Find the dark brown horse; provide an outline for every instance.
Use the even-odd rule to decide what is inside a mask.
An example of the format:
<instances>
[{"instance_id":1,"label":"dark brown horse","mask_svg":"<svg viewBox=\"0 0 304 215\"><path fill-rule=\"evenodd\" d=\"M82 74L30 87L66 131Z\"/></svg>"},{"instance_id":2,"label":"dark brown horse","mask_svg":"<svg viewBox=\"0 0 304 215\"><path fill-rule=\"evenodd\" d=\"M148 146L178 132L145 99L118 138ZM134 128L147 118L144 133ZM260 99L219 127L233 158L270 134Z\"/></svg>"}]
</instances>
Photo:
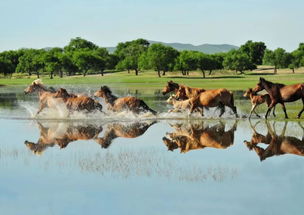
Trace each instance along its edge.
<instances>
[{"instance_id":1,"label":"dark brown horse","mask_svg":"<svg viewBox=\"0 0 304 215\"><path fill-rule=\"evenodd\" d=\"M253 126L252 127L254 132L252 136L251 141L244 141L244 142L250 150L254 150L259 157L261 161L265 160L269 157L281 155L286 154L293 154L295 155L304 156L304 139L299 139L296 137L290 136L286 136L285 134L287 127L287 122L284 123L284 126L280 135L277 135L275 131L271 126L268 121L266 121L267 129L267 134L263 135L257 132ZM265 148L258 146L262 143L268 146ZM303 129L301 125L299 126Z\"/></svg>"},{"instance_id":2,"label":"dark brown horse","mask_svg":"<svg viewBox=\"0 0 304 215\"><path fill-rule=\"evenodd\" d=\"M285 115L285 118L289 118L286 111L285 102L293 102L302 98L303 106L300 112L298 113L297 118L300 118L304 110L304 84L285 85L283 84L277 83L273 83L264 79L265 78L260 78L259 82L255 88L253 90L254 93L261 91L265 89L268 93L271 99L271 103L266 113L265 118L267 119L268 115L273 107L277 104L281 104Z\"/></svg>"},{"instance_id":3,"label":"dark brown horse","mask_svg":"<svg viewBox=\"0 0 304 215\"><path fill-rule=\"evenodd\" d=\"M237 122L235 122L231 129L225 132L225 125L221 120L220 123L210 127L203 124L198 125L190 123L190 127L185 125L173 125L175 131L171 133L167 133L167 134L163 139L164 144L169 148L167 149L172 151L180 147L180 153L185 153L192 150L202 149L206 147L210 147L220 149L224 149L228 147L233 144L234 140L234 133L237 127Z\"/></svg>"},{"instance_id":4,"label":"dark brown horse","mask_svg":"<svg viewBox=\"0 0 304 215\"><path fill-rule=\"evenodd\" d=\"M124 110L128 110L133 112L134 113L138 114L142 112L149 112L156 116L157 112L153 110L142 100L132 96L123 97L119 98L117 96L113 95L111 90L107 86L103 86L93 94L98 97L104 98L108 106L108 109L114 112L119 112Z\"/></svg>"}]
</instances>

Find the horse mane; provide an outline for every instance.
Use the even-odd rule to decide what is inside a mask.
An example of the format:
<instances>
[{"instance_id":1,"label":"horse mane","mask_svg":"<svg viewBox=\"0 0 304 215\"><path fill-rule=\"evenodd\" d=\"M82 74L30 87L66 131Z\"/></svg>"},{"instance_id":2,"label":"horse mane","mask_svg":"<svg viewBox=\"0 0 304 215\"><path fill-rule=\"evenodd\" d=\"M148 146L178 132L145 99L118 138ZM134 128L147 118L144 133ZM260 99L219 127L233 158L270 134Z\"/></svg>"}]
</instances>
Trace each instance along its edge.
<instances>
[{"instance_id":1,"label":"horse mane","mask_svg":"<svg viewBox=\"0 0 304 215\"><path fill-rule=\"evenodd\" d=\"M265 80L267 79L261 78L260 77L260 81L262 81L272 86L275 85L276 85L281 88L282 87L287 86L285 84L279 83L274 83L270 81Z\"/></svg>"},{"instance_id":2,"label":"horse mane","mask_svg":"<svg viewBox=\"0 0 304 215\"><path fill-rule=\"evenodd\" d=\"M171 80L168 82L168 85L170 85L176 88L179 88L180 85L179 84L174 82Z\"/></svg>"},{"instance_id":3,"label":"horse mane","mask_svg":"<svg viewBox=\"0 0 304 215\"><path fill-rule=\"evenodd\" d=\"M101 90L105 92L106 93L112 94L112 92L109 87L105 85L106 86L101 86Z\"/></svg>"},{"instance_id":4,"label":"horse mane","mask_svg":"<svg viewBox=\"0 0 304 215\"><path fill-rule=\"evenodd\" d=\"M41 85L43 85L43 83L41 79L37 79L33 81L32 84Z\"/></svg>"}]
</instances>

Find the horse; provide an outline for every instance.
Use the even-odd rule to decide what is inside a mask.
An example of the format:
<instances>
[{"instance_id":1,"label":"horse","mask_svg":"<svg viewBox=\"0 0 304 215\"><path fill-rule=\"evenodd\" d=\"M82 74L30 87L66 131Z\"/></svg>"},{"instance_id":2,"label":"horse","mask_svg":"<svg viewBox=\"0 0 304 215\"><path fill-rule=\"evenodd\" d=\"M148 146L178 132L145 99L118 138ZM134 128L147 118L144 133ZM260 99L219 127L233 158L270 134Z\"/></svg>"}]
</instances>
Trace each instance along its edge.
<instances>
[{"instance_id":1,"label":"horse","mask_svg":"<svg viewBox=\"0 0 304 215\"><path fill-rule=\"evenodd\" d=\"M98 110L102 112L102 105L95 100L87 96L81 95L69 94L64 88L60 88L55 94L54 97L57 98L62 98L68 110L73 111L81 111L85 110L86 111L91 112L95 110Z\"/></svg>"},{"instance_id":2,"label":"horse","mask_svg":"<svg viewBox=\"0 0 304 215\"><path fill-rule=\"evenodd\" d=\"M237 112L236 107L234 104L234 100L232 92L231 92L224 88L220 88L222 89L207 90L202 92L197 96L193 98L190 98L191 107L190 110L190 115L194 110L198 108L203 109L204 107L206 108L215 107L220 108L220 113L219 117L221 117L225 111L225 106L227 106L231 108L237 118ZM180 94L185 92L180 88L180 89L176 95L177 98L179 98ZM201 112L202 114L203 116L203 112Z\"/></svg>"},{"instance_id":3,"label":"horse","mask_svg":"<svg viewBox=\"0 0 304 215\"><path fill-rule=\"evenodd\" d=\"M267 134L263 135L258 133L253 126L251 126L254 132L252 136L251 141L244 141L249 150L253 149L259 157L261 162L269 157L281 155L286 154L292 154L302 156L304 156L304 139L298 139L297 137L289 136L284 136L287 128L287 121L285 121L284 126L280 135L277 135L275 131L271 127L268 121L266 121L267 129ZM261 143L265 143L264 144L268 145L265 149L257 145ZM299 126L303 129L301 125Z\"/></svg>"},{"instance_id":4,"label":"horse","mask_svg":"<svg viewBox=\"0 0 304 215\"><path fill-rule=\"evenodd\" d=\"M119 98L117 96L113 95L111 90L106 86L102 86L99 90L94 93L94 96L104 98L108 106L108 109L114 112L120 112L124 110L128 110L136 114L138 114L142 112L149 112L156 116L157 112L153 110L142 100L132 96L123 97Z\"/></svg>"},{"instance_id":5,"label":"horse","mask_svg":"<svg viewBox=\"0 0 304 215\"><path fill-rule=\"evenodd\" d=\"M234 140L234 133L237 127L237 120L234 124L231 129L225 132L225 124L220 121L220 123L210 127L206 127L202 124L200 125L190 124L190 128L188 128L183 125L182 126L178 125L173 125L175 132L167 133L165 137L163 137L163 143L167 146L168 150L172 151L180 147L180 153L185 153L191 150L204 149L202 148L210 147L218 149L225 149L233 144Z\"/></svg>"},{"instance_id":6,"label":"horse","mask_svg":"<svg viewBox=\"0 0 304 215\"><path fill-rule=\"evenodd\" d=\"M146 132L149 127L156 123L156 121L148 122L141 121L139 122L134 122L130 124L129 123L123 124L125 123L114 123L108 124L103 136L103 137L98 138L97 142L103 147L101 148L107 148L111 145L113 140L119 137L128 138L136 138L142 135Z\"/></svg>"},{"instance_id":7,"label":"horse","mask_svg":"<svg viewBox=\"0 0 304 215\"><path fill-rule=\"evenodd\" d=\"M268 93L271 99L271 103L266 113L265 118L266 120L268 116L268 115L273 107L277 104L281 104L285 115L286 120L288 117L286 110L285 103L286 102L293 102L302 98L303 106L300 112L298 113L297 118L300 118L304 110L304 84L298 83L300 84L286 85L278 83L275 83L268 81L261 77L258 84L256 86L253 90L254 94L265 89Z\"/></svg>"},{"instance_id":8,"label":"horse","mask_svg":"<svg viewBox=\"0 0 304 215\"><path fill-rule=\"evenodd\" d=\"M38 92L39 102L39 108L36 114L37 116L44 108L48 107L53 108L57 108L58 104L61 103L63 104L63 102L62 98L55 98L55 96L56 90L53 88L47 88L47 87L43 85L42 81L40 79L36 79L38 80L33 81L30 86L27 87L24 91L25 95L26 94L32 93L37 91Z\"/></svg>"},{"instance_id":9,"label":"horse","mask_svg":"<svg viewBox=\"0 0 304 215\"><path fill-rule=\"evenodd\" d=\"M245 97L250 99L252 106L250 113L249 118L250 119L253 112L257 115L256 116L260 118L260 117L255 110L256 107L264 103L266 103L268 107L269 107L271 103L271 99L269 95L270 94L258 95L254 93L253 92L252 88L250 88L242 95ZM273 109L273 115L275 118L275 106Z\"/></svg>"},{"instance_id":10,"label":"horse","mask_svg":"<svg viewBox=\"0 0 304 215\"><path fill-rule=\"evenodd\" d=\"M92 139L98 142L98 134L103 130L102 126L88 125L75 125L61 122L53 124L50 124L46 126L41 123L37 120L38 127L40 131L40 136L37 143L31 142L26 140L24 143L34 154L40 155L48 148L53 146L58 145L61 149L66 147L70 143L79 140L88 140Z\"/></svg>"},{"instance_id":11,"label":"horse","mask_svg":"<svg viewBox=\"0 0 304 215\"><path fill-rule=\"evenodd\" d=\"M182 95L184 96L179 95L178 99L184 100L198 96L200 93L205 91L205 89L199 88L193 88L183 85L179 85L181 84L176 83L171 80L172 81L167 82L167 85L163 88L162 93L164 95L165 95L170 92L175 92L175 94L181 89L183 89L185 92L186 93Z\"/></svg>"},{"instance_id":12,"label":"horse","mask_svg":"<svg viewBox=\"0 0 304 215\"><path fill-rule=\"evenodd\" d=\"M175 96L176 95L172 95L167 99L167 103L173 105L173 109L172 109L167 112L178 112L182 110L189 109L191 108L191 105L192 99L181 100L177 100ZM199 109L199 110L202 115L202 109Z\"/></svg>"}]
</instances>

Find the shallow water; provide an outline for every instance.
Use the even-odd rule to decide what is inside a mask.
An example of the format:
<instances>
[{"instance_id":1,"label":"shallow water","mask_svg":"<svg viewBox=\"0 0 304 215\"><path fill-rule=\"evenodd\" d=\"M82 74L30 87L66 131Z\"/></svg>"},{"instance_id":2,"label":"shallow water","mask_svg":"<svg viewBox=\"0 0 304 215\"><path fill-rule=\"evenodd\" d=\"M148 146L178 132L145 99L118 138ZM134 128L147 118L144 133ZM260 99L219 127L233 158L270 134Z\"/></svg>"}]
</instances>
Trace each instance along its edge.
<instances>
[{"instance_id":1,"label":"shallow water","mask_svg":"<svg viewBox=\"0 0 304 215\"><path fill-rule=\"evenodd\" d=\"M47 109L38 119L33 117L38 105L35 96L23 96L21 87L16 88L1 88L0 131L0 204L1 214L158 214L303 214L302 200L304 171L303 163L304 145L302 138L304 134L303 126L300 122L282 121L251 119L235 119L228 112L223 119L217 118L216 110L208 110L206 119L196 116L188 118L188 114L166 114L168 107L159 91L138 89L138 96L148 101L149 105L161 113L156 118L148 115L133 116L128 113L106 116L96 112L89 116L81 114L76 115L71 119L64 119L57 113ZM244 117L250 104L243 100L237 100L238 108ZM114 92L119 95L135 94L136 89L130 89L129 93L124 89L114 88ZM80 87L76 89L71 88L74 92L83 91L92 94L94 87L90 88Z\"/></svg>"}]
</instances>

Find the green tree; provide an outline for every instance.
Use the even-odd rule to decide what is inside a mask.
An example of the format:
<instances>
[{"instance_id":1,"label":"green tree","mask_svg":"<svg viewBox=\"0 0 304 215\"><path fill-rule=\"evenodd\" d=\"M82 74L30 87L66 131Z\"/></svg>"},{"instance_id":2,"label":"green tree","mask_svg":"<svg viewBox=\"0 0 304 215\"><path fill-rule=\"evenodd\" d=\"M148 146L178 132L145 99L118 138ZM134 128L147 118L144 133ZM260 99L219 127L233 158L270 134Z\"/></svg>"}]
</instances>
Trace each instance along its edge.
<instances>
[{"instance_id":1,"label":"green tree","mask_svg":"<svg viewBox=\"0 0 304 215\"><path fill-rule=\"evenodd\" d=\"M85 49L86 50L95 50L99 47L92 42L79 37L77 37L72 39L71 39L68 45L64 47L64 51L66 52L70 52L77 51Z\"/></svg>"},{"instance_id":2,"label":"green tree","mask_svg":"<svg viewBox=\"0 0 304 215\"><path fill-rule=\"evenodd\" d=\"M4 75L5 76L9 75L9 74L11 75L15 70L14 71L14 66L11 61L10 61L2 56L0 56L0 73Z\"/></svg>"},{"instance_id":3,"label":"green tree","mask_svg":"<svg viewBox=\"0 0 304 215\"><path fill-rule=\"evenodd\" d=\"M122 70L127 70L129 74L130 69L135 71L135 75L138 75L139 69L139 61L140 57L143 53L147 51L149 44L150 43L146 40L142 39L138 39L136 40L130 41L123 43L119 43L115 51L116 56L118 56L119 60L118 64L117 65L117 69Z\"/></svg>"},{"instance_id":4,"label":"green tree","mask_svg":"<svg viewBox=\"0 0 304 215\"><path fill-rule=\"evenodd\" d=\"M281 48L277 48L277 49L273 51L271 50L266 50L265 53L263 60L264 64L273 65L274 67L274 73L277 73L277 69L280 68L287 68L290 64L291 63L290 61L291 59L289 55L285 50Z\"/></svg>"},{"instance_id":5,"label":"green tree","mask_svg":"<svg viewBox=\"0 0 304 215\"><path fill-rule=\"evenodd\" d=\"M261 65L263 62L263 58L266 47L265 43L261 42L254 42L250 40L245 43L245 44L241 46L239 50L247 54L249 58L251 63L252 63L251 68L251 69L255 69L257 65Z\"/></svg>"},{"instance_id":6,"label":"green tree","mask_svg":"<svg viewBox=\"0 0 304 215\"><path fill-rule=\"evenodd\" d=\"M245 70L250 69L251 64L250 59L247 54L241 51L237 50L233 50L233 51L228 52L223 62L223 66L227 69L231 70L235 70L237 73L238 71L242 74L243 74Z\"/></svg>"},{"instance_id":7,"label":"green tree","mask_svg":"<svg viewBox=\"0 0 304 215\"><path fill-rule=\"evenodd\" d=\"M198 67L199 58L198 57L198 52L194 51L192 51L184 50L183 52L182 50L177 58L176 63L175 69L180 70L182 73L182 75L189 75L189 71L194 70L196 70Z\"/></svg>"},{"instance_id":8,"label":"green tree","mask_svg":"<svg viewBox=\"0 0 304 215\"><path fill-rule=\"evenodd\" d=\"M140 59L140 65L142 65L144 60L146 62L148 66L145 67L147 67L156 71L157 71L158 76L161 77L161 71L163 71L163 74L172 69L172 68L175 63L176 57L178 53L174 48L160 44L153 44L148 48L147 53L141 56Z\"/></svg>"}]
</instances>

